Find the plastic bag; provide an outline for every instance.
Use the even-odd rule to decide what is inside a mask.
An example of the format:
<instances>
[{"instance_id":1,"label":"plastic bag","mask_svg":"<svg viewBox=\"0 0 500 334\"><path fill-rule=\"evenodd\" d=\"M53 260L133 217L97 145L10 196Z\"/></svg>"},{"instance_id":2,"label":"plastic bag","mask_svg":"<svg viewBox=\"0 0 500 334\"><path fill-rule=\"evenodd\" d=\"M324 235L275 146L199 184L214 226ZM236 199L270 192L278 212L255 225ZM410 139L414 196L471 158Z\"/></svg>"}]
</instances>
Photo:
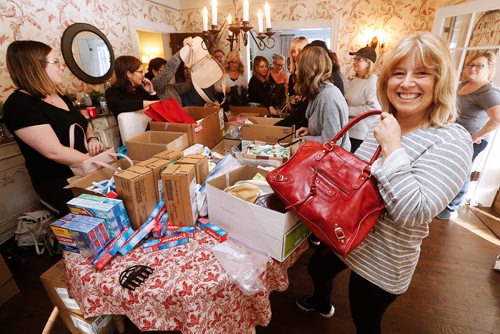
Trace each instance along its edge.
<instances>
[{"instance_id":1,"label":"plastic bag","mask_svg":"<svg viewBox=\"0 0 500 334\"><path fill-rule=\"evenodd\" d=\"M26 246L34 246L38 255L44 254L44 249L45 239L50 229L50 224L54 221L54 217L48 210L37 210L39 211L27 212L18 218L17 228L15 232L15 238L17 245L21 247Z\"/></svg>"},{"instance_id":2,"label":"plastic bag","mask_svg":"<svg viewBox=\"0 0 500 334\"><path fill-rule=\"evenodd\" d=\"M212 250L216 258L222 266L232 282L236 284L245 295L250 296L265 290L264 284L260 278L260 276L266 269L269 257L263 254L252 250L246 247L242 244L232 239L229 239L213 247Z\"/></svg>"}]
</instances>

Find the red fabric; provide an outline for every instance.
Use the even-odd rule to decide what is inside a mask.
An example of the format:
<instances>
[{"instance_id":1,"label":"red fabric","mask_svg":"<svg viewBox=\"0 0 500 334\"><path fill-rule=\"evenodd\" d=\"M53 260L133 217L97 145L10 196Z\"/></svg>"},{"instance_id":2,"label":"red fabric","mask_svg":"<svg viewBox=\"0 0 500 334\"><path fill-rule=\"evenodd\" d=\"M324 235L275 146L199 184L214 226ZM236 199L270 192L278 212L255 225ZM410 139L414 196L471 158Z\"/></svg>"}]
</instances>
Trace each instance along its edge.
<instances>
[{"instance_id":1,"label":"red fabric","mask_svg":"<svg viewBox=\"0 0 500 334\"><path fill-rule=\"evenodd\" d=\"M191 124L196 123L196 120L191 117L188 113L184 111L175 98L168 98L170 99L161 100L157 102L150 104L148 109L145 110L145 114L152 118L152 119L156 121L174 123Z\"/></svg>"},{"instance_id":2,"label":"red fabric","mask_svg":"<svg viewBox=\"0 0 500 334\"><path fill-rule=\"evenodd\" d=\"M188 243L174 248L144 254L140 245L125 256L118 255L101 271L97 271L87 258L75 253L65 252L66 277L70 296L79 304L85 317L109 314L124 314L142 331L180 331L184 334L214 334L218 333L237 334L255 333L255 325L267 326L271 318L270 292L274 290L283 291L288 287L287 269L295 263L308 246L306 240L283 262L268 260L267 269L260 276L266 290L251 296L245 295L231 280L213 254L211 248L219 242L202 231L197 231L194 238ZM128 267L139 264L155 269L146 281L133 291L121 287L119 283L120 273Z\"/></svg>"},{"instance_id":3,"label":"red fabric","mask_svg":"<svg viewBox=\"0 0 500 334\"><path fill-rule=\"evenodd\" d=\"M365 162L336 144L353 124L364 118L381 112L373 111L362 114L347 124L331 141L324 144L316 142L308 142L302 145L290 160L267 175L267 182L284 203L300 217L302 221L320 240L339 254L345 257L370 233L385 208L382 198L378 190L377 182L370 174L370 167L377 157L380 151L380 146L370 162Z\"/></svg>"}]
</instances>

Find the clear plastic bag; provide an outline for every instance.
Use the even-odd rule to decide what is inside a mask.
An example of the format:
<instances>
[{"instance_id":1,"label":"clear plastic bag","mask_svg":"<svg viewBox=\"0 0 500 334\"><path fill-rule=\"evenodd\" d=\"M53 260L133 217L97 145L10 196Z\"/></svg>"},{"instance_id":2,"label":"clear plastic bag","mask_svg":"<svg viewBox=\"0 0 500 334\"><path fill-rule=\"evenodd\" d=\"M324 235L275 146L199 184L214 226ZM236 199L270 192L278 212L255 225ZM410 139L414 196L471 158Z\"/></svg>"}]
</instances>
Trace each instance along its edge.
<instances>
[{"instance_id":1,"label":"clear plastic bag","mask_svg":"<svg viewBox=\"0 0 500 334\"><path fill-rule=\"evenodd\" d=\"M250 249L233 239L229 239L224 242L217 245L212 248L213 253L228 275L231 281L235 283L246 296L251 296L258 292L265 291L265 285L259 277L266 269L269 258L268 256Z\"/></svg>"}]
</instances>

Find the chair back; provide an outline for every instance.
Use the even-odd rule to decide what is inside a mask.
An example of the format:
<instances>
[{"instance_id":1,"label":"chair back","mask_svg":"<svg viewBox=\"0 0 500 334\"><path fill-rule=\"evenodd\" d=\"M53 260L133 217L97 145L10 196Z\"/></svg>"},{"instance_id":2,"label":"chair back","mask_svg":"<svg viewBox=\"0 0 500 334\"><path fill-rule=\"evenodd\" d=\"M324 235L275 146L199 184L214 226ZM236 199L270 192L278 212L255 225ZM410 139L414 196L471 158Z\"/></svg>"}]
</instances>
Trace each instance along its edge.
<instances>
[{"instance_id":1,"label":"chair back","mask_svg":"<svg viewBox=\"0 0 500 334\"><path fill-rule=\"evenodd\" d=\"M146 129L151 118L145 114L143 110L128 112L123 112L118 115L117 120L119 128L121 138L123 145L125 142L128 138L144 133Z\"/></svg>"}]
</instances>

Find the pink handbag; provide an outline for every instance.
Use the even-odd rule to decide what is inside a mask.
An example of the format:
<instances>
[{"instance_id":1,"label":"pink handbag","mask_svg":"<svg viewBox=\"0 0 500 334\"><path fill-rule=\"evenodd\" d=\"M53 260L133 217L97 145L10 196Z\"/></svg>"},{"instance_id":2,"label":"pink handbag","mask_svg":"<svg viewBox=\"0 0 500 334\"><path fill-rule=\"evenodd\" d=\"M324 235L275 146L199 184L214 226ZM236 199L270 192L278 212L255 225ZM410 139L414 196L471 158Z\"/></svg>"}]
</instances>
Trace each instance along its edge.
<instances>
[{"instance_id":1,"label":"pink handbag","mask_svg":"<svg viewBox=\"0 0 500 334\"><path fill-rule=\"evenodd\" d=\"M114 147L112 147L94 156L89 158L85 160L80 163L71 165L70 168L75 176L84 176L89 174L95 171L99 168L104 167L111 169L115 169L109 164L115 161L119 157L126 159L132 167L133 163L127 155L116 153ZM74 149L74 136L75 126L79 127L83 131L84 135L84 143L86 148L88 149L87 140L85 132L83 128L79 124L75 123L70 126L69 132L70 142L70 147Z\"/></svg>"}]
</instances>

